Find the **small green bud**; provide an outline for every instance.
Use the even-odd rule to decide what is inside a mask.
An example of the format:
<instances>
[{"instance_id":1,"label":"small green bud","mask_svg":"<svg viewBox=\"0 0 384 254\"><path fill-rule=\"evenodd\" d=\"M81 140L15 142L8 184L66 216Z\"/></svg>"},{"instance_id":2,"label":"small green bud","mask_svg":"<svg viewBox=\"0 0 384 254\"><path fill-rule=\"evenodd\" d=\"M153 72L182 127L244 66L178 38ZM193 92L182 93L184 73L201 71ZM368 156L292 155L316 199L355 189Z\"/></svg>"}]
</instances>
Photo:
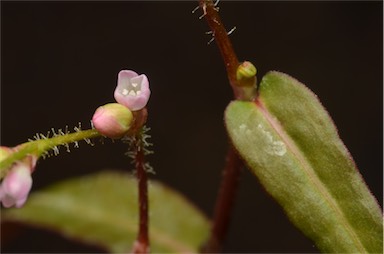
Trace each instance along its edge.
<instances>
[{"instance_id":1,"label":"small green bud","mask_svg":"<svg viewBox=\"0 0 384 254\"><path fill-rule=\"evenodd\" d=\"M238 67L237 72L237 79L239 80L248 79L252 78L256 76L257 71L255 67L252 63L248 61L245 61Z\"/></svg>"},{"instance_id":2,"label":"small green bud","mask_svg":"<svg viewBox=\"0 0 384 254\"><path fill-rule=\"evenodd\" d=\"M126 134L129 130L133 121L133 116L131 111L126 107L120 104L116 103L110 103L105 105L98 108L95 112L93 116L92 121L96 130L101 134L107 137L112 138L120 138Z\"/></svg>"},{"instance_id":3,"label":"small green bud","mask_svg":"<svg viewBox=\"0 0 384 254\"><path fill-rule=\"evenodd\" d=\"M241 94L240 99L245 100L252 101L255 97L256 96L257 80L256 75L257 71L255 67L252 63L248 61L244 61L237 69L236 75L237 81L237 85L239 89L239 93Z\"/></svg>"}]
</instances>

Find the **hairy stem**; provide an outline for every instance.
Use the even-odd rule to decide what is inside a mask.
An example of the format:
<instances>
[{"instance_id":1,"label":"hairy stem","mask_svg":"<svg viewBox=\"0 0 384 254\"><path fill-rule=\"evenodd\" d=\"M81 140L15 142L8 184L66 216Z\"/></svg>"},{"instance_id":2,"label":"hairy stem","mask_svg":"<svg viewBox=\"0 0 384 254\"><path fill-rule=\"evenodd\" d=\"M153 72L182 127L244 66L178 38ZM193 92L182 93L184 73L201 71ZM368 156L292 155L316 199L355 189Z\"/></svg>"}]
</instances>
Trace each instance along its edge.
<instances>
[{"instance_id":1,"label":"hairy stem","mask_svg":"<svg viewBox=\"0 0 384 254\"><path fill-rule=\"evenodd\" d=\"M233 147L230 147L227 154L226 163L225 167L223 171L222 179L220 188L218 196L216 202L213 221L213 226L211 231L211 235L208 241L203 249L203 252L208 253L220 253L222 249L222 244L224 241L227 234L228 229L232 210L236 196L237 189L241 171L242 162Z\"/></svg>"},{"instance_id":2,"label":"hairy stem","mask_svg":"<svg viewBox=\"0 0 384 254\"><path fill-rule=\"evenodd\" d=\"M213 0L199 0L199 4L204 13L205 18L212 31L214 38L221 53L224 63L226 67L228 78L234 92L235 98L238 98L241 94L237 85L236 71L239 65L240 65L237 57L233 49L232 44L228 36L228 34L222 22L217 9L214 5Z\"/></svg>"},{"instance_id":3,"label":"hairy stem","mask_svg":"<svg viewBox=\"0 0 384 254\"><path fill-rule=\"evenodd\" d=\"M149 227L149 217L148 212L149 208L148 197L148 182L147 169L145 161L145 155L147 154L145 138L145 127L143 127L147 119L148 113L146 107L141 110L134 112L134 117L135 121L131 127L131 131L130 134L134 136L129 139L130 147L133 152L133 157L136 169L136 174L138 181L138 191L139 213L139 229L138 233L137 238L132 248L132 253L137 254L145 254L150 252Z\"/></svg>"},{"instance_id":4,"label":"hairy stem","mask_svg":"<svg viewBox=\"0 0 384 254\"><path fill-rule=\"evenodd\" d=\"M67 145L71 143L75 143L82 140L89 142L91 138L99 137L102 136L96 129L82 130L80 128L75 128L76 132L72 133L63 133L60 129L58 134L53 135L53 137L48 137L48 135L36 134L36 140L23 143L13 148L14 151L8 156L4 159L0 161L0 179L4 178L4 177L10 169L10 166L14 163L24 158L29 155L33 155L39 157L49 150L53 149L58 146ZM145 123L147 118L147 109L143 108L142 110L137 111L133 111L134 119L133 123L127 135L132 136L139 132L142 127Z\"/></svg>"},{"instance_id":5,"label":"hairy stem","mask_svg":"<svg viewBox=\"0 0 384 254\"><path fill-rule=\"evenodd\" d=\"M226 165L224 169L219 193L216 202L212 228L210 238L202 250L204 252L220 252L228 230L232 209L235 199L242 165L243 165L241 160L232 146L229 149L227 154ZM199 5L203 11L206 20L212 31L214 38L221 53L227 72L228 78L236 99L244 99L244 92L239 86L236 74L238 68L240 64L234 51L230 40L228 34L218 13L218 8L216 8L212 0L199 0Z\"/></svg>"},{"instance_id":6,"label":"hairy stem","mask_svg":"<svg viewBox=\"0 0 384 254\"><path fill-rule=\"evenodd\" d=\"M52 149L58 146L75 142L89 139L97 137L102 135L98 131L94 129L88 130L80 130L74 133L64 134L49 138L44 138L37 140L24 143L15 148L16 151L11 154L6 158L0 162L0 179L2 179L7 173L13 163L22 159L26 156L32 154L38 157L42 155L43 153Z\"/></svg>"},{"instance_id":7,"label":"hairy stem","mask_svg":"<svg viewBox=\"0 0 384 254\"><path fill-rule=\"evenodd\" d=\"M136 151L135 158L136 171L138 182L138 187L139 209L139 230L136 242L134 244L132 251L132 253L138 254L149 253L150 246L148 232L149 223L148 210L148 188L147 184L148 178L145 166L145 158L144 149L141 137L139 133L136 138Z\"/></svg>"}]
</instances>

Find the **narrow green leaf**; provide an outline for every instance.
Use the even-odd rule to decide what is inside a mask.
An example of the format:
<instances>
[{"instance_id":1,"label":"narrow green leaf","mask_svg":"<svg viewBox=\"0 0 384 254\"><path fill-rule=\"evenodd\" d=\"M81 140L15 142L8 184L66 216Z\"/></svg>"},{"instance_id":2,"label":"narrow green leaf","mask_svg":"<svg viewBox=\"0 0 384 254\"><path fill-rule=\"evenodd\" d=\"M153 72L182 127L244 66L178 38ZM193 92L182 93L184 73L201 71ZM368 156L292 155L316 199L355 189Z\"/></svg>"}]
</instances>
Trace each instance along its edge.
<instances>
[{"instance_id":1,"label":"narrow green leaf","mask_svg":"<svg viewBox=\"0 0 384 254\"><path fill-rule=\"evenodd\" d=\"M331 119L315 95L301 83L285 74L277 72L270 72L262 79L259 89L259 95L256 102L248 102L234 101L227 108L225 116L227 130L234 145L251 170L255 174L266 189L284 209L291 221L316 243L319 248L325 252L363 253L368 252L383 253L383 222L380 208L361 177L348 151L343 144Z\"/></svg>"},{"instance_id":2,"label":"narrow green leaf","mask_svg":"<svg viewBox=\"0 0 384 254\"><path fill-rule=\"evenodd\" d=\"M2 215L4 221L17 221L55 230L60 232L65 236L103 247L114 253L126 253L130 251L132 245L135 240L138 227L137 181L126 173L107 171L96 174L65 181L50 187L45 190L36 192L32 194L23 208L6 210ZM149 185L150 215L150 231L151 251L157 253L162 252L187 253L198 252L198 248L207 239L209 232L209 222L197 209L178 193L155 181L151 181Z\"/></svg>"}]
</instances>

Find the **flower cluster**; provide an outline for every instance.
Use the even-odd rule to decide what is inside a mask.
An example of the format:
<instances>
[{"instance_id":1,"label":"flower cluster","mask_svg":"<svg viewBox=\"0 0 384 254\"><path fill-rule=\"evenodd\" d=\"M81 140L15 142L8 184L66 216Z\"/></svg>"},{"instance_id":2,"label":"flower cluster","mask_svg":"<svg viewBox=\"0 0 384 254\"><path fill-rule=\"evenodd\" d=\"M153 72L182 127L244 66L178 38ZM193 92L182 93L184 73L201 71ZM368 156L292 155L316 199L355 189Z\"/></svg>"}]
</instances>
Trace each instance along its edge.
<instances>
[{"instance_id":1,"label":"flower cluster","mask_svg":"<svg viewBox=\"0 0 384 254\"><path fill-rule=\"evenodd\" d=\"M118 83L114 93L114 97L118 103L110 103L100 107L96 110L93 116L92 121L96 130L103 135L112 138L120 138L127 134L131 127L136 125L146 119L146 112L145 107L149 99L150 94L148 78L143 74L139 75L135 72L128 70L121 70L118 75ZM31 174L34 170L38 156L28 155L23 159L18 161L5 170L7 173L0 184L0 202L5 207L22 207L26 201L32 186L32 179ZM0 147L0 163L19 148ZM141 111L141 114L136 114L136 116L140 116L135 123L132 111Z\"/></svg>"},{"instance_id":2,"label":"flower cluster","mask_svg":"<svg viewBox=\"0 0 384 254\"><path fill-rule=\"evenodd\" d=\"M3 206L8 208L14 206L18 208L24 205L27 199L30 190L32 186L32 179L31 174L35 167L37 159L35 156L29 155L24 160L16 162L12 165L7 174L1 183L0 188L0 200ZM0 161L10 154L11 154L13 150L7 147L0 147Z\"/></svg>"},{"instance_id":3,"label":"flower cluster","mask_svg":"<svg viewBox=\"0 0 384 254\"><path fill-rule=\"evenodd\" d=\"M93 124L96 130L97 130L103 135L112 138L120 138L126 134L130 128L133 121L132 112L130 111L138 111L143 109L146 105L149 99L150 95L149 82L147 77L143 74L139 75L135 72L130 70L123 70L119 72L117 86L114 92L115 100L119 103L112 103L99 107L95 112L92 119Z\"/></svg>"}]
</instances>

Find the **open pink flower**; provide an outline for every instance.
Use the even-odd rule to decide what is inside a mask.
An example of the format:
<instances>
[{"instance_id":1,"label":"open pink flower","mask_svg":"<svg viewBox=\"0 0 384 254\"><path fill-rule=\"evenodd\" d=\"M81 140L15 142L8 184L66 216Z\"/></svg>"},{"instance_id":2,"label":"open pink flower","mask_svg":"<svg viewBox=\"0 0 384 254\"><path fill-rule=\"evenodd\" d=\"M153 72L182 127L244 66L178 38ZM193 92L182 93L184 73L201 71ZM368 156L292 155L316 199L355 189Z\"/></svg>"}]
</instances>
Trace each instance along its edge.
<instances>
[{"instance_id":1,"label":"open pink flower","mask_svg":"<svg viewBox=\"0 0 384 254\"><path fill-rule=\"evenodd\" d=\"M149 83L148 79L145 74L138 75L136 72L128 70L121 70L118 75L118 83L114 93L114 97L118 103L124 105L132 111L136 111L141 109L145 107L149 99L150 95Z\"/></svg>"}]
</instances>

